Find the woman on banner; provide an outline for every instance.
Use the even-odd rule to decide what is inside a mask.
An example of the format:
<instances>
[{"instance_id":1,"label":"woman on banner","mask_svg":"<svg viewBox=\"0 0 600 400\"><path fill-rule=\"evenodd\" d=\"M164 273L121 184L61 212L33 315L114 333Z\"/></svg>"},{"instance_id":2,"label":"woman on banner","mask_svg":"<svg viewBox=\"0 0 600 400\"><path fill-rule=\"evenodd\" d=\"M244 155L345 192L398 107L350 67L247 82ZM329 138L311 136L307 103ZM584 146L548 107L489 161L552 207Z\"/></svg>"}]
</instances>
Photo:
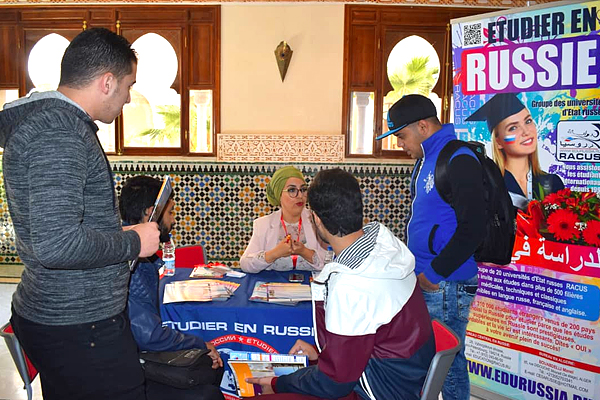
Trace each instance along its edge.
<instances>
[{"instance_id":1,"label":"woman on banner","mask_svg":"<svg viewBox=\"0 0 600 400\"><path fill-rule=\"evenodd\" d=\"M243 271L254 273L264 270L275 270L284 271L296 269L301 270L319 270L323 268L323 262L325 251L319 244L310 216L310 212L306 209L307 185L301 172L293 166L286 166L276 171L267 185L266 192L269 203L273 206L280 206L279 210L255 220L253 224L253 233L248 245L240 260L240 265Z\"/></svg>"},{"instance_id":2,"label":"woman on banner","mask_svg":"<svg viewBox=\"0 0 600 400\"><path fill-rule=\"evenodd\" d=\"M538 154L537 128L530 112L514 93L502 93L496 95L471 115L465 121L487 121L488 128L492 135L493 157L503 175L514 206L524 210L531 199L542 200L545 195L556 192L565 187L559 176L541 171Z\"/></svg>"}]
</instances>

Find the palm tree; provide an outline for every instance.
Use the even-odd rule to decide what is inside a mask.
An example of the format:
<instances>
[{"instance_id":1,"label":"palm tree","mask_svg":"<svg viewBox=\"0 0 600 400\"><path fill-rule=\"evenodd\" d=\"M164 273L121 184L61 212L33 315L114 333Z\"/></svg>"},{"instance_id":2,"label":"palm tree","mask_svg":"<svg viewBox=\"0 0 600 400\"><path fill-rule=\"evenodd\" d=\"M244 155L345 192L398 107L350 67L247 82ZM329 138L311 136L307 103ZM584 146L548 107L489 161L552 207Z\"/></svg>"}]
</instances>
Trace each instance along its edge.
<instances>
[{"instance_id":1,"label":"palm tree","mask_svg":"<svg viewBox=\"0 0 600 400\"><path fill-rule=\"evenodd\" d=\"M179 106L168 105L166 106L158 106L158 114L163 117L165 127L162 129L151 128L141 132L137 135L142 137L145 136L149 137L151 141L160 143L166 140L173 144L180 136L180 131L181 111ZM197 117L195 108L191 107L190 124L190 132L196 132ZM196 147L196 143L197 139L196 135L191 135L190 149L193 151Z\"/></svg>"},{"instance_id":2,"label":"palm tree","mask_svg":"<svg viewBox=\"0 0 600 400\"><path fill-rule=\"evenodd\" d=\"M152 142L159 142L167 141L173 143L180 137L180 107L172 105L168 105L166 106L158 106L158 114L163 117L165 127L162 129L151 128L139 133L138 136L143 137L149 137Z\"/></svg>"},{"instance_id":3,"label":"palm tree","mask_svg":"<svg viewBox=\"0 0 600 400\"><path fill-rule=\"evenodd\" d=\"M420 94L425 96L429 96L436 81L439 71L439 67L430 67L429 64L430 59L429 56L416 56L403 66L395 70L389 78L390 82L394 89L394 91L388 95L391 104L407 94Z\"/></svg>"}]
</instances>

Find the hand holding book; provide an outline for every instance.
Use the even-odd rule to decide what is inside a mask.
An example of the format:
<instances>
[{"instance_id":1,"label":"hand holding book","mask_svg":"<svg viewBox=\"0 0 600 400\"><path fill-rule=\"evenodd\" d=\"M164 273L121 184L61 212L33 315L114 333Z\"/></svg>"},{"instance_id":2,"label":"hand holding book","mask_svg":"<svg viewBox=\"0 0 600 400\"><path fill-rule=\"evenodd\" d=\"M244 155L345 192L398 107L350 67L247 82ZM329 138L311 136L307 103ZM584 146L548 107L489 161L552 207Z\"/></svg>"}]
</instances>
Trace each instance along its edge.
<instances>
[{"instance_id":1,"label":"hand holding book","mask_svg":"<svg viewBox=\"0 0 600 400\"><path fill-rule=\"evenodd\" d=\"M149 222L132 226L131 230L133 230L137 233L140 238L140 250L139 257L148 257L156 253L159 247L160 241L160 231L157 222Z\"/></svg>"},{"instance_id":2,"label":"hand holding book","mask_svg":"<svg viewBox=\"0 0 600 400\"><path fill-rule=\"evenodd\" d=\"M316 361L319 355L315 347L312 345L300 339L298 339L292 347L289 352L289 354L302 355L307 356L310 361Z\"/></svg>"},{"instance_id":3,"label":"hand holding book","mask_svg":"<svg viewBox=\"0 0 600 400\"><path fill-rule=\"evenodd\" d=\"M251 397L260 394L272 394L273 390L271 386L272 377L278 376L287 375L307 366L307 357L303 355L263 353L236 351L232 351L228 362L234 375L237 385L238 395L242 397Z\"/></svg>"},{"instance_id":4,"label":"hand holding book","mask_svg":"<svg viewBox=\"0 0 600 400\"><path fill-rule=\"evenodd\" d=\"M261 386L261 393L262 395L269 394L274 394L274 391L271 384L273 377L261 377L259 378L246 378L245 381L250 384L259 385Z\"/></svg>"},{"instance_id":5,"label":"hand holding book","mask_svg":"<svg viewBox=\"0 0 600 400\"><path fill-rule=\"evenodd\" d=\"M162 215L162 213L172 193L172 186L170 177L166 175L158 195L155 201L153 210L147 223L135 225L131 229L135 230L140 237L141 245L141 249L139 257L147 257L155 253L158 249L160 242L160 232L158 224ZM137 264L138 260L137 258L130 263L130 270L133 272Z\"/></svg>"}]
</instances>

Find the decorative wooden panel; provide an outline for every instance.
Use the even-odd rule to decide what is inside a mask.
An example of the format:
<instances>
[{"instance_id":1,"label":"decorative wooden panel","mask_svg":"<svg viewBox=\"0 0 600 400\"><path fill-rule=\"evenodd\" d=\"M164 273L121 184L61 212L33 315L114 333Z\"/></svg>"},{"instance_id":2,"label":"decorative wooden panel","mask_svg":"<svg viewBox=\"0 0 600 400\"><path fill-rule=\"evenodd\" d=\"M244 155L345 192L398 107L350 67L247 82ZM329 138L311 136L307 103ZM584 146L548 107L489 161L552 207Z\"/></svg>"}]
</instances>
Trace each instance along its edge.
<instances>
[{"instance_id":1,"label":"decorative wooden panel","mask_svg":"<svg viewBox=\"0 0 600 400\"><path fill-rule=\"evenodd\" d=\"M376 26L372 25L352 25L351 29L349 46L350 46L349 60L350 76L349 88L372 88L375 83L376 76L375 75L377 42Z\"/></svg>"},{"instance_id":2,"label":"decorative wooden panel","mask_svg":"<svg viewBox=\"0 0 600 400\"><path fill-rule=\"evenodd\" d=\"M94 9L90 10L88 24L94 26L101 26L114 29L114 23L116 20L116 10L107 8L108 9Z\"/></svg>"},{"instance_id":3,"label":"decorative wooden panel","mask_svg":"<svg viewBox=\"0 0 600 400\"><path fill-rule=\"evenodd\" d=\"M193 86L200 85L212 85L214 82L214 76L213 61L215 56L214 51L214 25L210 23L208 24L195 24L190 27L190 39L188 44L190 57L189 70L189 84Z\"/></svg>"},{"instance_id":4,"label":"decorative wooden panel","mask_svg":"<svg viewBox=\"0 0 600 400\"><path fill-rule=\"evenodd\" d=\"M216 23L218 16L218 9L214 7L208 7L201 9L195 9L190 11L190 15L189 17L190 21L195 22L209 22Z\"/></svg>"},{"instance_id":5,"label":"decorative wooden panel","mask_svg":"<svg viewBox=\"0 0 600 400\"><path fill-rule=\"evenodd\" d=\"M20 51L20 39L17 26L11 25L0 25L0 83L0 87L5 88L17 88L19 83L19 74L18 63Z\"/></svg>"},{"instance_id":6,"label":"decorative wooden panel","mask_svg":"<svg viewBox=\"0 0 600 400\"><path fill-rule=\"evenodd\" d=\"M18 20L18 12L15 10L2 10L0 13L0 22L12 22L16 23Z\"/></svg>"},{"instance_id":7,"label":"decorative wooden panel","mask_svg":"<svg viewBox=\"0 0 600 400\"><path fill-rule=\"evenodd\" d=\"M187 9L173 9L173 7L156 9L157 8L152 9L137 7L132 8L128 7L126 8L119 8L116 18L122 22L140 22L145 23L149 21L159 21L164 23L183 22L187 20Z\"/></svg>"},{"instance_id":8,"label":"decorative wooden panel","mask_svg":"<svg viewBox=\"0 0 600 400\"><path fill-rule=\"evenodd\" d=\"M68 8L70 9L62 8L57 9L51 8L40 8L38 9L25 9L20 12L22 22L26 23L31 22L40 22L47 25L53 21L56 22L73 22L87 20L87 10L83 8Z\"/></svg>"}]
</instances>

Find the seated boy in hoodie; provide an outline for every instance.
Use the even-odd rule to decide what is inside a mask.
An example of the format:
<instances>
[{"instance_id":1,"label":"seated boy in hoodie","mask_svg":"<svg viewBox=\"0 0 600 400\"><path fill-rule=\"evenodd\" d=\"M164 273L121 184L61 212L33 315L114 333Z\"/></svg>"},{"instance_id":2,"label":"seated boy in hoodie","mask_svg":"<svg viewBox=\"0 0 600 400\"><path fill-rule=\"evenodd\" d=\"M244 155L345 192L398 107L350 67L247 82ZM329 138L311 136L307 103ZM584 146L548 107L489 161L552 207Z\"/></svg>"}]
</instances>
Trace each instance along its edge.
<instances>
[{"instance_id":1,"label":"seated boy in hoodie","mask_svg":"<svg viewBox=\"0 0 600 400\"><path fill-rule=\"evenodd\" d=\"M308 189L308 201L312 211L313 224L320 239L332 247L336 255L334 261L326 265L313 284L313 300L315 307L316 349L300 339L289 352L297 354L307 354L312 365L290 374L276 378L249 378L248 382L261 385L263 393L260 400L280 399L419 399L422 386L435 351L435 346L430 317L414 272L414 257L407 247L382 224L372 222L363 227L363 208L361 192L357 180L349 173L340 169L320 170Z\"/></svg>"}]
</instances>

